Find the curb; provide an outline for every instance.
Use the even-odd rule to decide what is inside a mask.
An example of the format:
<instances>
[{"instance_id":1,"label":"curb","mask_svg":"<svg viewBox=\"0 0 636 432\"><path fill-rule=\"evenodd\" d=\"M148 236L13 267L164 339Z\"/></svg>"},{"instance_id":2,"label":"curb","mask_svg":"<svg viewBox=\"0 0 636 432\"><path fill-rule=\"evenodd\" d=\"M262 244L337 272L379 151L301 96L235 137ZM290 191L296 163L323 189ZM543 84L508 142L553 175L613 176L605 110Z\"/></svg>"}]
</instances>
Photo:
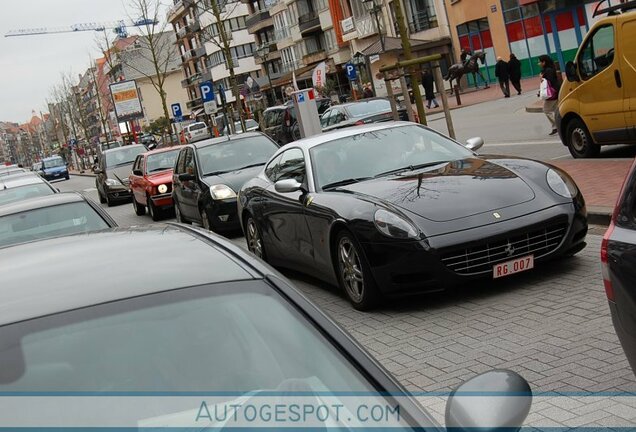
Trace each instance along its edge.
<instances>
[{"instance_id":1,"label":"curb","mask_svg":"<svg viewBox=\"0 0 636 432\"><path fill-rule=\"evenodd\" d=\"M543 102L539 101L538 101L530 105L526 106L525 111L529 113L543 113Z\"/></svg>"},{"instance_id":2,"label":"curb","mask_svg":"<svg viewBox=\"0 0 636 432\"><path fill-rule=\"evenodd\" d=\"M71 175L85 177L96 177L96 175L92 173L88 173L86 172L82 173L76 172L70 172Z\"/></svg>"},{"instance_id":3,"label":"curb","mask_svg":"<svg viewBox=\"0 0 636 432\"><path fill-rule=\"evenodd\" d=\"M594 206L590 206L588 209L588 223L590 224L608 226L610 222L613 211L612 207Z\"/></svg>"}]
</instances>

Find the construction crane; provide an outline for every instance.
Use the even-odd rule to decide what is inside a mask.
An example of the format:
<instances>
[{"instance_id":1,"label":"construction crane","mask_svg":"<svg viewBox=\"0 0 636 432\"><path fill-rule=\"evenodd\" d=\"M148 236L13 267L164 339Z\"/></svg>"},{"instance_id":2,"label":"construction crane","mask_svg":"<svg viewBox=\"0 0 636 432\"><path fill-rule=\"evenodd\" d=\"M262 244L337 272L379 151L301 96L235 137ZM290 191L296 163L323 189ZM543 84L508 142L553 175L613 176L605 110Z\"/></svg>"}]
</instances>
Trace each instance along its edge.
<instances>
[{"instance_id":1,"label":"construction crane","mask_svg":"<svg viewBox=\"0 0 636 432\"><path fill-rule=\"evenodd\" d=\"M111 28L120 38L124 38L128 36L127 27L138 27L158 24L158 21L147 18L142 18L136 21L128 20L123 20L101 23L96 22L75 24L68 26L46 28L44 27L12 30L6 33L4 37L9 37L35 35L76 32L89 31L104 31Z\"/></svg>"}]
</instances>

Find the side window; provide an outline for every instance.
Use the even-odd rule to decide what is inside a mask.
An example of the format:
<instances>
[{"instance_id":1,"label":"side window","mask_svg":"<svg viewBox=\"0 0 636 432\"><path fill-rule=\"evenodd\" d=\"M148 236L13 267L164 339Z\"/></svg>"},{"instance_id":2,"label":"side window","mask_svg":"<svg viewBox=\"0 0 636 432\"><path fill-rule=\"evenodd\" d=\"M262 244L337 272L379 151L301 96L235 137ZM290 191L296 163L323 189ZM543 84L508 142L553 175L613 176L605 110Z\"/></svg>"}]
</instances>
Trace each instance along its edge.
<instances>
[{"instance_id":1,"label":"side window","mask_svg":"<svg viewBox=\"0 0 636 432\"><path fill-rule=\"evenodd\" d=\"M184 149L180 151L175 167L175 172L176 174L180 174L185 172L185 154L187 149Z\"/></svg>"},{"instance_id":2,"label":"side window","mask_svg":"<svg viewBox=\"0 0 636 432\"><path fill-rule=\"evenodd\" d=\"M187 148L186 151L185 156L184 167L184 172L192 175L196 175L196 169L194 156L194 152L192 148Z\"/></svg>"},{"instance_id":3,"label":"side window","mask_svg":"<svg viewBox=\"0 0 636 432\"><path fill-rule=\"evenodd\" d=\"M141 170L142 168L142 161L143 157L140 155L138 155L135 160L132 170Z\"/></svg>"},{"instance_id":4,"label":"side window","mask_svg":"<svg viewBox=\"0 0 636 432\"><path fill-rule=\"evenodd\" d=\"M269 181L276 182L277 180L277 176L280 169L280 162L282 155L282 154L273 159L266 167L264 172L266 176L271 180Z\"/></svg>"},{"instance_id":5,"label":"side window","mask_svg":"<svg viewBox=\"0 0 636 432\"><path fill-rule=\"evenodd\" d=\"M329 119L329 125L334 125L339 123L343 120L343 116L339 110L337 109L333 109L331 115Z\"/></svg>"},{"instance_id":6,"label":"side window","mask_svg":"<svg viewBox=\"0 0 636 432\"><path fill-rule=\"evenodd\" d=\"M305 165L304 156L301 149L295 148L282 153L279 165L280 169L277 180L292 179L296 179L298 182L303 183L305 179Z\"/></svg>"},{"instance_id":7,"label":"side window","mask_svg":"<svg viewBox=\"0 0 636 432\"><path fill-rule=\"evenodd\" d=\"M598 28L595 32L584 44L580 51L578 62L579 71L583 79L588 79L602 71L612 64L614 57L614 28L612 24Z\"/></svg>"},{"instance_id":8,"label":"side window","mask_svg":"<svg viewBox=\"0 0 636 432\"><path fill-rule=\"evenodd\" d=\"M328 126L329 119L331 115L332 111L328 110L326 111L325 111L321 118L321 125L323 128L327 126Z\"/></svg>"}]
</instances>

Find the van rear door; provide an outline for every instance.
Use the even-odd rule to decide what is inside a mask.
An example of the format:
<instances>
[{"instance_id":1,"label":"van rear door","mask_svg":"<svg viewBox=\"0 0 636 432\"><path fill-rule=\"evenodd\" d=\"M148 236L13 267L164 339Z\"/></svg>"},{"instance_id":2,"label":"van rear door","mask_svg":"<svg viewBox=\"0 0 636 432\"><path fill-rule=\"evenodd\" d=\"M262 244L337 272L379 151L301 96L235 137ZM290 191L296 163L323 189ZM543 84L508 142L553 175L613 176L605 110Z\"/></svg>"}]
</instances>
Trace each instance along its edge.
<instances>
[{"instance_id":1,"label":"van rear door","mask_svg":"<svg viewBox=\"0 0 636 432\"><path fill-rule=\"evenodd\" d=\"M621 32L621 72L625 95L624 102L626 121L630 137L630 141L636 141L636 42L636 14L630 14L629 19L622 23Z\"/></svg>"}]
</instances>

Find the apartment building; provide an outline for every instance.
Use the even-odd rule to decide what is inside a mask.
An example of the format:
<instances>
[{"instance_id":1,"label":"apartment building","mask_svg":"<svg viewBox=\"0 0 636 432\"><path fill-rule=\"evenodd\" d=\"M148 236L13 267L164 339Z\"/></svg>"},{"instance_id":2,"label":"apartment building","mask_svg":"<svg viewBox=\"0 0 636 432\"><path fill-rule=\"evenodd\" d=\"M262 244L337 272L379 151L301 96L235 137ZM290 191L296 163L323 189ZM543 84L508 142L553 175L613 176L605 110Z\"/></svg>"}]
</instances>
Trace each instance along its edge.
<instances>
[{"instance_id":1,"label":"apartment building","mask_svg":"<svg viewBox=\"0 0 636 432\"><path fill-rule=\"evenodd\" d=\"M94 146L98 144L102 133L102 128L97 98L97 87L95 77L96 68L92 66L79 76L78 92L78 99L80 106L80 114L84 123L83 128L85 128L87 136L86 138L87 142Z\"/></svg>"}]
</instances>

